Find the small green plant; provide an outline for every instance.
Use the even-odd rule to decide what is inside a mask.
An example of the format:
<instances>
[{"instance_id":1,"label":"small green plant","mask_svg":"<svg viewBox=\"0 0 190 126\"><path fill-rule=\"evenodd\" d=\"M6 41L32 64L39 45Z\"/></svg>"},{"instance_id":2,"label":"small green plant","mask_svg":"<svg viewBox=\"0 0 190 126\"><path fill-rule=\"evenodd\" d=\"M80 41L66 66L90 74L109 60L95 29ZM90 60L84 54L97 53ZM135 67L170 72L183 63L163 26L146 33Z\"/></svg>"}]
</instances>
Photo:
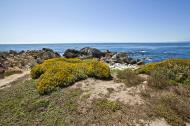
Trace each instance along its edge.
<instances>
[{"instance_id":1,"label":"small green plant","mask_svg":"<svg viewBox=\"0 0 190 126\"><path fill-rule=\"evenodd\" d=\"M119 103L115 102L116 101L112 101L105 99L99 99L98 101L97 99L96 105L97 107L103 110L110 110L115 112L115 111L120 109L120 107Z\"/></svg>"}]
</instances>

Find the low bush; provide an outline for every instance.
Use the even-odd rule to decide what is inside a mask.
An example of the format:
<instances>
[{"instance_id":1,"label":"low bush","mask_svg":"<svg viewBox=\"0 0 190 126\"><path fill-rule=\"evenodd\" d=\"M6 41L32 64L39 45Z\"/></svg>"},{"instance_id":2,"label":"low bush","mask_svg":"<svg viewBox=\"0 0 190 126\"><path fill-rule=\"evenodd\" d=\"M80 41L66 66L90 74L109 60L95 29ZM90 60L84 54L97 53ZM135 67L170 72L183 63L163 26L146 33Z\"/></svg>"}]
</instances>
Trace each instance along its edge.
<instances>
[{"instance_id":1,"label":"low bush","mask_svg":"<svg viewBox=\"0 0 190 126\"><path fill-rule=\"evenodd\" d=\"M154 112L155 112L157 116L165 118L167 122L173 126L185 126L185 124L181 117L172 109L166 104L161 102L162 103L160 103L156 105L155 104Z\"/></svg>"},{"instance_id":2,"label":"low bush","mask_svg":"<svg viewBox=\"0 0 190 126\"><path fill-rule=\"evenodd\" d=\"M162 99L164 103L165 103L173 110L184 120L188 122L190 118L190 108L189 104L190 104L189 98L177 95L171 95L167 96L162 98Z\"/></svg>"},{"instance_id":3,"label":"low bush","mask_svg":"<svg viewBox=\"0 0 190 126\"><path fill-rule=\"evenodd\" d=\"M167 88L169 86L169 82L167 78L163 75L159 75L154 73L151 73L151 76L148 80L148 85L151 87L161 89Z\"/></svg>"},{"instance_id":4,"label":"low bush","mask_svg":"<svg viewBox=\"0 0 190 126\"><path fill-rule=\"evenodd\" d=\"M134 86L142 83L144 80L133 71L129 69L124 70L118 71L117 76L117 77L119 80L120 81L124 83L128 86Z\"/></svg>"},{"instance_id":5,"label":"low bush","mask_svg":"<svg viewBox=\"0 0 190 126\"><path fill-rule=\"evenodd\" d=\"M179 83L182 84L190 85L190 60L182 59L169 59L171 60L167 60L160 62L156 63L152 63L145 65L136 71L139 73L143 73L152 75L153 73L153 79L160 78L160 81L163 79L168 80L169 84L174 85Z\"/></svg>"},{"instance_id":6,"label":"low bush","mask_svg":"<svg viewBox=\"0 0 190 126\"><path fill-rule=\"evenodd\" d=\"M36 65L36 66L32 68L31 73L32 78L34 79L38 79L36 87L40 94L48 93L56 89L56 87L65 87L70 85L79 80L84 79L88 77L93 77L101 79L105 79L110 78L110 70L108 66L104 63L95 59L90 59L84 60L76 59L56 58L54 59L46 60L44 63Z\"/></svg>"},{"instance_id":7,"label":"low bush","mask_svg":"<svg viewBox=\"0 0 190 126\"><path fill-rule=\"evenodd\" d=\"M159 97L160 98L154 98L152 102L153 102L152 104L154 105L153 109L156 115L162 117L164 117L167 121L167 122L173 126L185 126L185 122L189 122L190 114L190 108L189 104L190 104L189 98L183 96L177 95L171 92L164 95ZM157 99L156 101L154 100Z\"/></svg>"}]
</instances>

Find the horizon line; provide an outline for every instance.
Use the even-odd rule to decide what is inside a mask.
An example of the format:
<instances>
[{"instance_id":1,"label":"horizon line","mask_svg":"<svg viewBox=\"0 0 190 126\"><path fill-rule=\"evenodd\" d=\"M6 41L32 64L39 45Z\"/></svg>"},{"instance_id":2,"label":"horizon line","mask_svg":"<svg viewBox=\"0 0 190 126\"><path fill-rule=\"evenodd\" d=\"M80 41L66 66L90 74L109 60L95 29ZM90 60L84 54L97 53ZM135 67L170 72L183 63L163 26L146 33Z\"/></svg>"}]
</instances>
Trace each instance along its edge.
<instances>
[{"instance_id":1,"label":"horizon line","mask_svg":"<svg viewBox=\"0 0 190 126\"><path fill-rule=\"evenodd\" d=\"M190 41L190 40L186 41L159 41L149 42L151 41L147 42L142 42L144 41L138 42L134 42L136 41L130 42L118 42L120 41L116 42L109 42L101 41L97 42L99 41L93 42L95 41L90 41L86 42L88 41L84 42L39 42L41 43L37 42L31 42L19 43L21 42L16 43L12 42L8 43L0 43L0 45L1 45L16 44L14 45L19 44L111 44L109 43L114 44L118 44L133 43L189 43Z\"/></svg>"}]
</instances>

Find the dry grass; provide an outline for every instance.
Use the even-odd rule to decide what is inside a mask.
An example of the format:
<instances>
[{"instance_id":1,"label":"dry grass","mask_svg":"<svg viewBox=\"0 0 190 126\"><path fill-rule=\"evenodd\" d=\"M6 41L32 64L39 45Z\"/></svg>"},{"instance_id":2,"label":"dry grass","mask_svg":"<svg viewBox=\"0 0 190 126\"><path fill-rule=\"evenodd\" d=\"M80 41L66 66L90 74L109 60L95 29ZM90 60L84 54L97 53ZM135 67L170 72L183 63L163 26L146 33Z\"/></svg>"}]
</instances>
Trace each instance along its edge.
<instances>
[{"instance_id":1,"label":"dry grass","mask_svg":"<svg viewBox=\"0 0 190 126\"><path fill-rule=\"evenodd\" d=\"M168 87L168 89L167 90L163 89L154 88L150 87L146 92L142 92L142 97L143 95L144 99L149 106L150 110L151 111L153 112L153 116L156 117L161 117L165 118L166 121L173 126L185 126L185 122L190 122L190 106L189 108L190 101L189 97L183 94L184 92L184 88L180 87L181 88L173 87ZM177 94L176 91L177 89L179 92L183 92L182 94Z\"/></svg>"},{"instance_id":2,"label":"dry grass","mask_svg":"<svg viewBox=\"0 0 190 126\"><path fill-rule=\"evenodd\" d=\"M120 82L122 82L126 84L126 86L135 86L142 83L144 80L144 79L138 76L134 71L127 69L125 70L119 71L117 75L117 79L118 78Z\"/></svg>"},{"instance_id":3,"label":"dry grass","mask_svg":"<svg viewBox=\"0 0 190 126\"><path fill-rule=\"evenodd\" d=\"M151 88L152 87L160 89L166 89L169 85L168 80L164 77L166 76L160 75L159 76L157 75L152 74L150 78L148 80L148 84Z\"/></svg>"}]
</instances>

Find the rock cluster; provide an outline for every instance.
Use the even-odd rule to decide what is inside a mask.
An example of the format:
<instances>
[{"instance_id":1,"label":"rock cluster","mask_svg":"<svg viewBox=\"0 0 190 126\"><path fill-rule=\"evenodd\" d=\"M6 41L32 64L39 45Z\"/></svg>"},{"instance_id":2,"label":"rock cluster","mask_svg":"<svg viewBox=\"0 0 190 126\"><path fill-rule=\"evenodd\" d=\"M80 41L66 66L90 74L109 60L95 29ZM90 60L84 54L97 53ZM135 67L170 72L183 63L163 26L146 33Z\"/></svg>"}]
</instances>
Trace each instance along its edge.
<instances>
[{"instance_id":1,"label":"rock cluster","mask_svg":"<svg viewBox=\"0 0 190 126\"><path fill-rule=\"evenodd\" d=\"M135 59L129 56L128 53L124 52L112 52L108 50L104 52L101 51L95 48L86 47L79 50L71 49L67 49L63 55L64 57L69 58L83 58L81 59L90 58L98 58L106 62L107 63L112 65L116 63L124 64L141 65L145 63L143 61L139 59Z\"/></svg>"},{"instance_id":2,"label":"rock cluster","mask_svg":"<svg viewBox=\"0 0 190 126\"><path fill-rule=\"evenodd\" d=\"M19 52L11 50L8 52L0 52L0 74L1 74L6 71L10 69L26 69L30 68L36 64L38 63L42 63L44 60L57 57L60 57L60 55L52 50L47 48L43 48L42 50L21 51Z\"/></svg>"},{"instance_id":3,"label":"rock cluster","mask_svg":"<svg viewBox=\"0 0 190 126\"><path fill-rule=\"evenodd\" d=\"M22 51L18 52L13 50L11 50L7 52L0 52L0 76L7 71L11 73L11 72L15 73L16 71L20 71L24 69L28 69L32 67L38 63L42 63L44 60L57 57L61 57L59 56L61 55L51 49L45 48L41 49L43 50L34 50ZM143 64L145 63L141 60L132 58L125 52L112 52L108 50L103 52L95 48L86 47L79 50L72 49L68 49L64 52L63 56L67 58L79 58L83 59L90 58L97 58L109 64L109 66L111 66L115 68L118 68L118 66L122 66L121 68L132 65L136 66L139 65Z\"/></svg>"},{"instance_id":4,"label":"rock cluster","mask_svg":"<svg viewBox=\"0 0 190 126\"><path fill-rule=\"evenodd\" d=\"M99 50L95 48L85 47L85 48L80 49L82 50L68 49L64 52L63 56L67 58L77 58L75 57L82 58L100 58L105 54Z\"/></svg>"}]
</instances>

